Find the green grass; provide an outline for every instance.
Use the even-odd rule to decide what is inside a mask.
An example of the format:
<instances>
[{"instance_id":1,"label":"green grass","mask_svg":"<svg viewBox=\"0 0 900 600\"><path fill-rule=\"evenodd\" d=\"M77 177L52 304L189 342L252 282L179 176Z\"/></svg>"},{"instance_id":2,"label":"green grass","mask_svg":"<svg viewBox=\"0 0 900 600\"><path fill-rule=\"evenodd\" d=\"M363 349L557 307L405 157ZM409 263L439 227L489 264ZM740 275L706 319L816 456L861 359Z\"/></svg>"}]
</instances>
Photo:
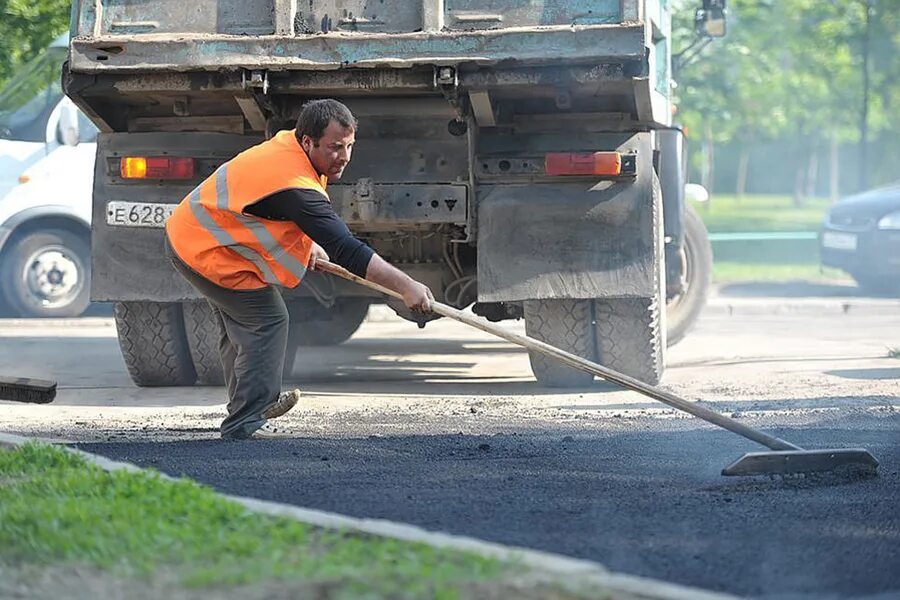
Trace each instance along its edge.
<instances>
[{"instance_id":1,"label":"green grass","mask_svg":"<svg viewBox=\"0 0 900 600\"><path fill-rule=\"evenodd\" d=\"M797 281L823 282L850 279L847 275L837 269L823 268L817 264L801 263L764 263L721 261L715 261L713 268L713 277L716 282L723 283L742 281L776 282Z\"/></svg>"},{"instance_id":2,"label":"green grass","mask_svg":"<svg viewBox=\"0 0 900 600\"><path fill-rule=\"evenodd\" d=\"M175 574L183 587L224 587L274 581L327 583L335 597L399 598L403 597L458 598L460 587L517 575L521 567L462 553L438 550L425 545L314 528L291 520L252 513L240 505L217 496L212 490L187 480L169 481L155 473L107 472L66 451L46 445L29 444L12 451L0 451L0 563L39 565L85 564L126 577L149 578L160 568Z\"/></svg>"},{"instance_id":3,"label":"green grass","mask_svg":"<svg viewBox=\"0 0 900 600\"><path fill-rule=\"evenodd\" d=\"M841 270L821 268L817 240L802 239L798 240L769 240L713 241L714 264L713 279L718 283L742 281L759 281L770 282L803 281L819 282L849 279ZM795 206L792 197L772 195L749 195L739 199L732 195L715 195L709 203L694 205L710 233L818 231L830 203L823 199L808 199L800 206Z\"/></svg>"},{"instance_id":4,"label":"green grass","mask_svg":"<svg viewBox=\"0 0 900 600\"><path fill-rule=\"evenodd\" d=\"M748 195L739 199L732 195L714 195L708 203L694 205L711 233L740 232L816 231L820 229L822 221L830 205L828 199L808 199L800 206L795 206L792 198L788 196L772 195Z\"/></svg>"}]
</instances>

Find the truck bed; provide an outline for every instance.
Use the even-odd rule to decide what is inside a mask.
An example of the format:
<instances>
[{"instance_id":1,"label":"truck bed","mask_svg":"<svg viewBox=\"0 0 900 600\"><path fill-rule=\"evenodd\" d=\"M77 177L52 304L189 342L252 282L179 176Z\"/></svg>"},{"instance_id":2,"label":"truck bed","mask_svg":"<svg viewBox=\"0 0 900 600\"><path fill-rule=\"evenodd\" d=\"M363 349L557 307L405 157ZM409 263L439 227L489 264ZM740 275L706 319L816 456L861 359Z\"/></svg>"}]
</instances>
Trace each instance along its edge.
<instances>
[{"instance_id":1,"label":"truck bed","mask_svg":"<svg viewBox=\"0 0 900 600\"><path fill-rule=\"evenodd\" d=\"M119 0L81 1L74 3L70 67L73 72L223 70L233 68L323 70L353 67L406 67L418 65L499 64L510 62L527 65L641 61L645 56L645 29L640 17L643 0L551 0L541 3L519 0L503 0L491 3L474 0L308 0L272 0L248 3L241 0L161 0L123 3Z\"/></svg>"},{"instance_id":2,"label":"truck bed","mask_svg":"<svg viewBox=\"0 0 900 600\"><path fill-rule=\"evenodd\" d=\"M457 98L469 95L483 114L505 103L551 98L559 109L571 112L622 114L644 123L668 123L668 19L663 0L495 0L275 0L248 3L240 0L149 0L135 3L118 0L79 0L74 3L69 61L64 78L65 91L103 131L216 131L226 133L261 132L271 115L296 116L292 110L306 99L323 96L391 102L400 98L445 98L458 107ZM513 112L530 113L542 111L524 105Z\"/></svg>"},{"instance_id":3,"label":"truck bed","mask_svg":"<svg viewBox=\"0 0 900 600\"><path fill-rule=\"evenodd\" d=\"M172 35L166 34L116 35L74 38L71 44L70 69L75 72L154 72L215 71L242 68L281 70L331 70L345 68L401 68L422 65L493 65L513 62L517 65L576 64L611 61L620 62L640 61L645 57L644 27L638 24L565 27L523 28L450 33L368 34L336 33L296 36L245 36L213 34Z\"/></svg>"}]
</instances>

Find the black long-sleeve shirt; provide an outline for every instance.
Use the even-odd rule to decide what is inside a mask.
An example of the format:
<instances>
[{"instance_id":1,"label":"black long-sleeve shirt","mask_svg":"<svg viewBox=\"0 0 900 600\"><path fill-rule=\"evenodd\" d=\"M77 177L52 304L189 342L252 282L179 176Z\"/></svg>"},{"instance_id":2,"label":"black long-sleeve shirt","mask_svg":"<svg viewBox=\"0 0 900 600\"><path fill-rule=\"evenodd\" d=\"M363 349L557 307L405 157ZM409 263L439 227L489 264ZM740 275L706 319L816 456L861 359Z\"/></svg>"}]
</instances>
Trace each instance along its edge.
<instances>
[{"instance_id":1,"label":"black long-sleeve shirt","mask_svg":"<svg viewBox=\"0 0 900 600\"><path fill-rule=\"evenodd\" d=\"M331 260L359 276L364 278L369 263L374 253L372 249L354 236L326 198L314 190L292 189L274 193L246 207L243 211L254 216L274 220L289 220L294 222L302 231L323 248Z\"/></svg>"}]
</instances>

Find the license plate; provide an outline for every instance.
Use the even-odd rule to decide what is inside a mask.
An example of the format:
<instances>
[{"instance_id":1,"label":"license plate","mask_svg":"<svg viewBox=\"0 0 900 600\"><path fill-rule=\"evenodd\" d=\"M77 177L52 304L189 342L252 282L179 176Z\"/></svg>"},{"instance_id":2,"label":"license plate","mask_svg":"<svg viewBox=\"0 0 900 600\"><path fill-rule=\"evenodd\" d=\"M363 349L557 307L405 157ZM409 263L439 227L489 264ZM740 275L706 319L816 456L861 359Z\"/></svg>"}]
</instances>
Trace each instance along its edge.
<instances>
[{"instance_id":1,"label":"license plate","mask_svg":"<svg viewBox=\"0 0 900 600\"><path fill-rule=\"evenodd\" d=\"M178 204L112 201L107 204L107 224L115 226L159 228L164 227L166 221Z\"/></svg>"},{"instance_id":2,"label":"license plate","mask_svg":"<svg viewBox=\"0 0 900 600\"><path fill-rule=\"evenodd\" d=\"M822 246L828 248L842 250L857 250L857 235L852 233L830 232L824 232L822 239Z\"/></svg>"}]
</instances>

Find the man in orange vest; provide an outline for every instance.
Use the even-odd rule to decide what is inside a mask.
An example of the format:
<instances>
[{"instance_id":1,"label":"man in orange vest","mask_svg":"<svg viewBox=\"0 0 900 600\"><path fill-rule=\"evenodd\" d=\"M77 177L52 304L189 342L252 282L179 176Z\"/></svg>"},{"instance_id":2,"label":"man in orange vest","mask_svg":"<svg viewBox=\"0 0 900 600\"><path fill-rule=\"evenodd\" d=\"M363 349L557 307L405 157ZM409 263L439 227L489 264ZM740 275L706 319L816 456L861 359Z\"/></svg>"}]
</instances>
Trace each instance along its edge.
<instances>
[{"instance_id":1,"label":"man in orange vest","mask_svg":"<svg viewBox=\"0 0 900 600\"><path fill-rule=\"evenodd\" d=\"M281 387L288 332L288 311L277 287L296 287L308 270L315 270L317 260L332 260L352 272L401 293L407 308L428 313L434 298L428 288L390 265L354 236L332 208L326 190L327 182L340 178L351 157L358 123L346 106L334 99L309 101L302 110L294 130L281 131L272 138L241 153L223 165L182 200L166 223L166 251L175 268L210 303L220 331L220 350L228 395L227 416L220 427L222 437L235 439L287 437L268 421L288 412L298 401L299 391L281 392Z\"/></svg>"}]
</instances>

